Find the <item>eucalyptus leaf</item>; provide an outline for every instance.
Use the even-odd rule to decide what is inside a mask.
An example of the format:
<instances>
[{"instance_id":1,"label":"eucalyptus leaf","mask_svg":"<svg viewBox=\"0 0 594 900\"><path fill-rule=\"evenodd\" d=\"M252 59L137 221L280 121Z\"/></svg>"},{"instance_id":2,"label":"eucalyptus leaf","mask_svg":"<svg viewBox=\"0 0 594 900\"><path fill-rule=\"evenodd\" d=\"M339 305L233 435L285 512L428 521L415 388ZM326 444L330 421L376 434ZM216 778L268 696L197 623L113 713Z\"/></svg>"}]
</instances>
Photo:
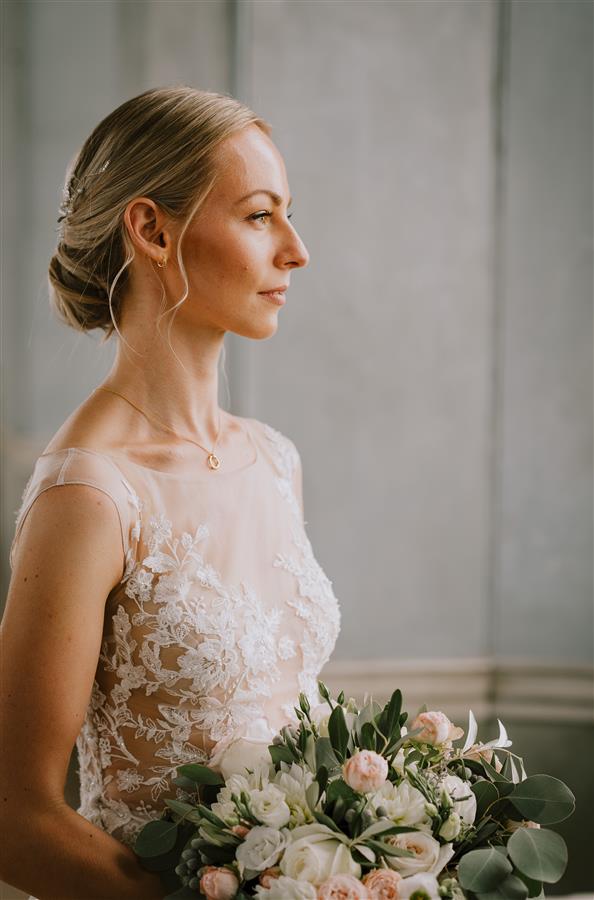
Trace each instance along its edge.
<instances>
[{"instance_id":1,"label":"eucalyptus leaf","mask_svg":"<svg viewBox=\"0 0 594 900\"><path fill-rule=\"evenodd\" d=\"M525 818L543 825L556 823L564 820L572 814L575 808L575 797L565 783L555 777L544 774L537 774L528 777L514 787L513 792L509 795L509 799Z\"/></svg>"},{"instance_id":2,"label":"eucalyptus leaf","mask_svg":"<svg viewBox=\"0 0 594 900\"><path fill-rule=\"evenodd\" d=\"M481 892L476 895L478 900L525 900L528 896L528 889L526 885L518 876L511 874L493 891Z\"/></svg>"},{"instance_id":3,"label":"eucalyptus leaf","mask_svg":"<svg viewBox=\"0 0 594 900\"><path fill-rule=\"evenodd\" d=\"M134 851L140 858L155 857L165 853L173 848L176 842L178 830L178 824L162 819L149 821L139 833L134 844Z\"/></svg>"},{"instance_id":4,"label":"eucalyptus leaf","mask_svg":"<svg viewBox=\"0 0 594 900\"><path fill-rule=\"evenodd\" d=\"M516 874L526 885L528 889L528 898L538 898L542 893L542 882L530 878L522 872L516 869Z\"/></svg>"},{"instance_id":5,"label":"eucalyptus leaf","mask_svg":"<svg viewBox=\"0 0 594 900\"><path fill-rule=\"evenodd\" d=\"M513 867L507 858L493 848L485 848L471 851L462 857L458 867L458 879L462 888L480 894L493 891L511 874Z\"/></svg>"},{"instance_id":6,"label":"eucalyptus leaf","mask_svg":"<svg viewBox=\"0 0 594 900\"><path fill-rule=\"evenodd\" d=\"M221 775L210 768L199 764L185 764L177 768L178 773L186 777L196 784L224 785L224 780Z\"/></svg>"},{"instance_id":7,"label":"eucalyptus leaf","mask_svg":"<svg viewBox=\"0 0 594 900\"><path fill-rule=\"evenodd\" d=\"M281 762L285 762L289 764L293 763L295 759L293 754L288 747L281 745L270 745L269 750L273 763L277 764Z\"/></svg>"},{"instance_id":8,"label":"eucalyptus leaf","mask_svg":"<svg viewBox=\"0 0 594 900\"><path fill-rule=\"evenodd\" d=\"M557 833L547 829L519 828L512 835L507 845L509 855L517 869L531 879L547 883L555 883L561 878L566 868L568 860L567 846L563 838Z\"/></svg>"}]
</instances>

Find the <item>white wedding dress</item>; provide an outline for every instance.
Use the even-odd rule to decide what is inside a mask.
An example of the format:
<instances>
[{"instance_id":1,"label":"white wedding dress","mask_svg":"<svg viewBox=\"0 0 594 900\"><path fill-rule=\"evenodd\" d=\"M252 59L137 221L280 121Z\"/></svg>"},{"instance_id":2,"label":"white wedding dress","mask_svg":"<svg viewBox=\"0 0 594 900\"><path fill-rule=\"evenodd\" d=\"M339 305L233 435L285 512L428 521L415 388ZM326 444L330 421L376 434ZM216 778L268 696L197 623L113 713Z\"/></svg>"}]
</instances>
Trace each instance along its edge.
<instances>
[{"instance_id":1,"label":"white wedding dress","mask_svg":"<svg viewBox=\"0 0 594 900\"><path fill-rule=\"evenodd\" d=\"M74 447L40 455L25 490L17 518L11 558L25 518L39 493L69 483L90 484L111 497L119 514L125 558L123 577L107 598L101 651L84 724L77 739L81 791L79 814L130 846L141 827L164 810L164 798L182 795L171 782L179 765L192 761L209 762L241 734L265 741L285 723L296 720L293 708L301 690L317 704L317 676L332 652L339 631L340 613L331 585L313 555L297 497L299 455L291 439L255 419L242 419L253 445L253 460L241 469L210 471L205 464L191 478L142 466L126 457Z\"/></svg>"}]
</instances>

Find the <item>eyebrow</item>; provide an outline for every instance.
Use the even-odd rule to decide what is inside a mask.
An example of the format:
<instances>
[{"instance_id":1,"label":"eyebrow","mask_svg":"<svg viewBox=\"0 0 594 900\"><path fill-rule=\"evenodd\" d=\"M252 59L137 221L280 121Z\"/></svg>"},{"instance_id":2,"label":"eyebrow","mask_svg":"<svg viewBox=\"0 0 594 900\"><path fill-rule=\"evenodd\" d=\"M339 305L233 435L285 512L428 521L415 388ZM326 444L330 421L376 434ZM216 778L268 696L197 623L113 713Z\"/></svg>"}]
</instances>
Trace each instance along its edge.
<instances>
[{"instance_id":1,"label":"eyebrow","mask_svg":"<svg viewBox=\"0 0 594 900\"><path fill-rule=\"evenodd\" d=\"M277 206L281 205L282 199L278 194L270 190L266 189L256 189L243 197L235 203L237 205L245 201L257 194L267 194L273 201ZM290 207L292 203L292 198L290 198L288 203L288 207Z\"/></svg>"}]
</instances>

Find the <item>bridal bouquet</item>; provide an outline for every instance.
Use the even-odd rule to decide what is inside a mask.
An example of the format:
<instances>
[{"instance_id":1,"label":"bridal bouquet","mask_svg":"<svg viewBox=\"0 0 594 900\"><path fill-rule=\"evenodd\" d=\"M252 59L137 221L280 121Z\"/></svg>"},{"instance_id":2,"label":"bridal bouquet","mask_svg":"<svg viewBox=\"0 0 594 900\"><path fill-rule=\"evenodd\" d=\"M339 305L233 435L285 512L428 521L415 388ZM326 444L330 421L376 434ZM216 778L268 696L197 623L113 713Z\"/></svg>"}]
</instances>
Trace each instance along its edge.
<instances>
[{"instance_id":1,"label":"bridal bouquet","mask_svg":"<svg viewBox=\"0 0 594 900\"><path fill-rule=\"evenodd\" d=\"M232 746L212 767L190 764L179 767L175 783L184 799L168 799L164 816L143 826L134 849L145 867L161 873L174 898L291 900L432 900L439 898L479 900L517 900L544 897L543 884L559 881L567 865L567 848L560 834L540 827L565 820L574 810L575 798L564 782L545 774L527 776L522 759L507 749L512 745L500 720L498 739L477 743L477 724L471 711L463 746L454 746L465 734L442 713L421 708L408 729L399 689L383 708L371 698L360 710L354 700L332 699L324 683L318 682L322 704L312 709L304 694L299 696L298 724L285 726L265 748L266 756L239 759Z\"/></svg>"}]
</instances>

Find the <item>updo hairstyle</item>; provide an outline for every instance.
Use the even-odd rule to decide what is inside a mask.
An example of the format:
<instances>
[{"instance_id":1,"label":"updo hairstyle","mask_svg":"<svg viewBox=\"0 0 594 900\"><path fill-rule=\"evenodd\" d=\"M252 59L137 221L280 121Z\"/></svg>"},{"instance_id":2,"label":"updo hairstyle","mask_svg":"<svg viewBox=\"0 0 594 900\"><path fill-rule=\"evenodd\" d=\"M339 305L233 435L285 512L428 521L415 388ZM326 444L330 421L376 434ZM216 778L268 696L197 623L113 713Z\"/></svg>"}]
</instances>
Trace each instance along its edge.
<instances>
[{"instance_id":1,"label":"updo hairstyle","mask_svg":"<svg viewBox=\"0 0 594 900\"><path fill-rule=\"evenodd\" d=\"M135 196L147 196L175 220L183 222L178 249L178 260L186 285L185 293L175 305L174 310L185 300L189 288L181 255L181 241L188 225L216 180L216 148L225 138L253 123L270 136L270 126L245 105L227 95L182 86L149 90L123 103L99 123L79 151L67 176L62 207L60 240L49 267L50 296L53 307L64 322L79 331L103 330L105 341L117 330L128 276L127 268L134 257L134 249L123 220L124 209Z\"/></svg>"}]
</instances>

